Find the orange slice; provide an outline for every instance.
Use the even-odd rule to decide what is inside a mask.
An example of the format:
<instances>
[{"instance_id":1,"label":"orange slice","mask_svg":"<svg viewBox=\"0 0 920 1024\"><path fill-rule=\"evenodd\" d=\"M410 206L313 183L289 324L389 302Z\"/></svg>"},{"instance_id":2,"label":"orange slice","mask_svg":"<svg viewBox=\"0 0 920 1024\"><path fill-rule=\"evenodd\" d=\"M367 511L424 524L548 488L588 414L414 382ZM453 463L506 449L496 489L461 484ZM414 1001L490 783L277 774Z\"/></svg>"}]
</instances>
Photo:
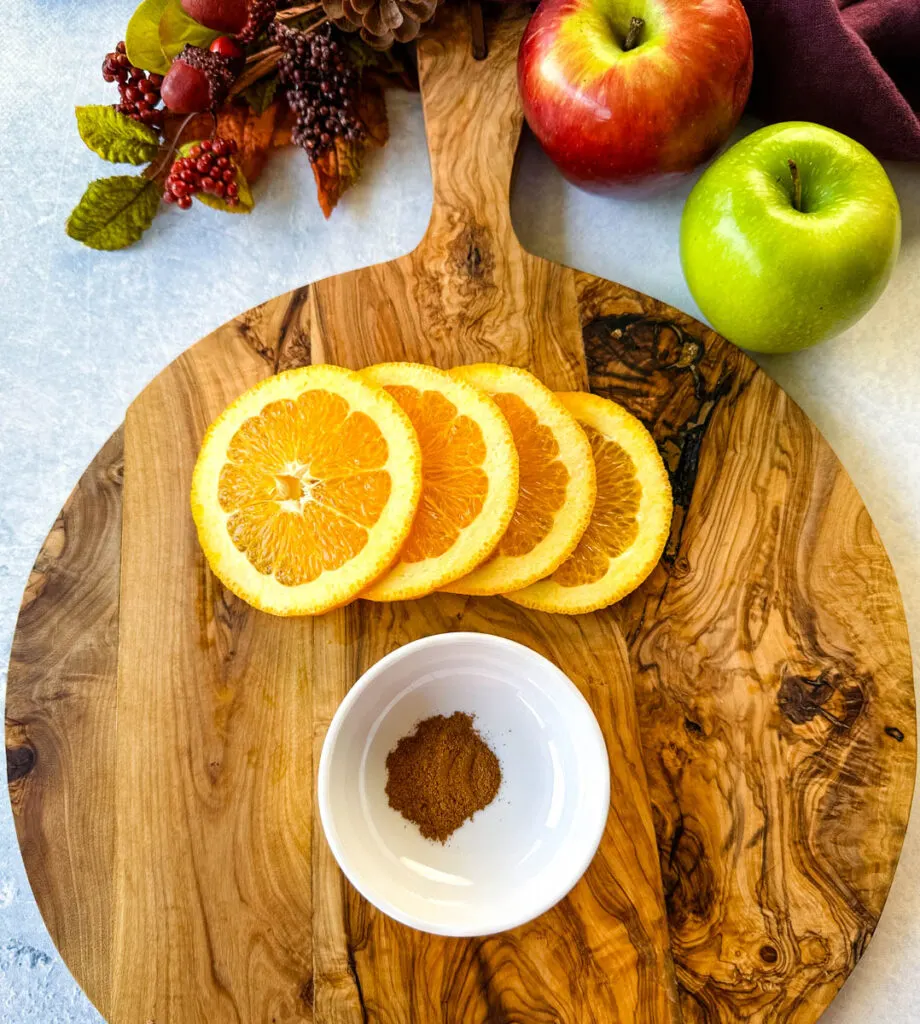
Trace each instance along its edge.
<instances>
[{"instance_id":1,"label":"orange slice","mask_svg":"<svg viewBox=\"0 0 920 1024\"><path fill-rule=\"evenodd\" d=\"M518 458L510 428L495 403L477 389L436 368L407 363L391 363L368 367L361 376L389 392L405 411L418 434L422 451L422 495L415 522L394 568L360 596L377 601L402 600L422 596L440 588L468 572L490 554L508 527L518 496Z\"/></svg>"},{"instance_id":2,"label":"orange slice","mask_svg":"<svg viewBox=\"0 0 920 1024\"><path fill-rule=\"evenodd\" d=\"M576 614L597 610L622 599L644 581L659 560L668 537L672 512L672 499L669 478L653 438L639 420L612 401L584 393L571 393L558 396L588 433L597 470L597 498L589 526L571 556L548 578L507 596L513 601L528 608L557 613Z\"/></svg>"},{"instance_id":3,"label":"orange slice","mask_svg":"<svg viewBox=\"0 0 920 1024\"><path fill-rule=\"evenodd\" d=\"M453 376L476 386L491 396L509 422L520 461L520 491L513 517L493 556L478 568L445 589L455 593L479 595L497 594L522 588L554 571L575 548L589 521L595 498L595 471L590 446L585 433L561 401L527 370L493 364L479 364L452 369Z\"/></svg>"},{"instance_id":4,"label":"orange slice","mask_svg":"<svg viewBox=\"0 0 920 1024\"><path fill-rule=\"evenodd\" d=\"M411 528L421 491L421 449L410 421L393 397L348 370L326 364L295 369L265 380L242 395L212 424L204 440L193 475L191 501L200 542L212 570L230 590L257 608L278 615L317 614L346 603L391 566Z\"/></svg>"}]
</instances>

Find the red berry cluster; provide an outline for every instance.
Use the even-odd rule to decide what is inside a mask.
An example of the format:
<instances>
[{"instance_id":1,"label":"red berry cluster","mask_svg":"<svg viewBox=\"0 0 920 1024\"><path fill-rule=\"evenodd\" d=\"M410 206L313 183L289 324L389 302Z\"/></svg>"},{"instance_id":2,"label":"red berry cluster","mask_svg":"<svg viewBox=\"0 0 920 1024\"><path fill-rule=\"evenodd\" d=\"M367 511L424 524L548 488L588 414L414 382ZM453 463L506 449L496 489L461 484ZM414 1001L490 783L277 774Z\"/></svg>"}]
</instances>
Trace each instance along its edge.
<instances>
[{"instance_id":1,"label":"red berry cluster","mask_svg":"<svg viewBox=\"0 0 920 1024\"><path fill-rule=\"evenodd\" d=\"M108 53L103 61L102 74L105 81L118 83L121 102L115 105L115 110L156 129L161 130L164 122L164 111L157 108L161 100L160 91L163 80L162 76L146 72L133 66L126 53L125 42L119 42L114 52Z\"/></svg>"},{"instance_id":2,"label":"red berry cluster","mask_svg":"<svg viewBox=\"0 0 920 1024\"><path fill-rule=\"evenodd\" d=\"M235 170L230 159L238 150L237 142L218 138L194 144L187 156L175 160L165 183L164 201L178 205L182 209L188 209L192 204L192 197L199 192L209 193L223 200L231 207L240 204Z\"/></svg>"}]
</instances>

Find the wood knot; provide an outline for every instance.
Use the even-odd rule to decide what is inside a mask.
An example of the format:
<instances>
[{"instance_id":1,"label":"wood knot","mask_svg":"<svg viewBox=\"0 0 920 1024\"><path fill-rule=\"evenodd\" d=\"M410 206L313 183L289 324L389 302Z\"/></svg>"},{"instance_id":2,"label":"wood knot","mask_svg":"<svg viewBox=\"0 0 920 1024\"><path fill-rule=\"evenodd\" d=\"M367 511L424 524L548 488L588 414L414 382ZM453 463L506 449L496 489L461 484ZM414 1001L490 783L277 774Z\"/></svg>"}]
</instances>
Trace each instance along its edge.
<instances>
[{"instance_id":1,"label":"wood knot","mask_svg":"<svg viewBox=\"0 0 920 1024\"><path fill-rule=\"evenodd\" d=\"M120 457L105 469L105 477L108 482L119 488L124 484L124 458Z\"/></svg>"},{"instance_id":2,"label":"wood knot","mask_svg":"<svg viewBox=\"0 0 920 1024\"><path fill-rule=\"evenodd\" d=\"M689 575L691 571L690 561L684 556L680 556L674 560L671 570L672 577L679 579L683 578Z\"/></svg>"},{"instance_id":3,"label":"wood knot","mask_svg":"<svg viewBox=\"0 0 920 1024\"><path fill-rule=\"evenodd\" d=\"M673 322L634 312L622 312L595 317L582 328L590 376L595 377L610 374L622 379L623 367L641 371L643 376L650 379L655 373L671 377L688 373L695 378L705 354L705 347L701 339L691 336L679 325Z\"/></svg>"},{"instance_id":4,"label":"wood knot","mask_svg":"<svg viewBox=\"0 0 920 1024\"><path fill-rule=\"evenodd\" d=\"M778 950L773 946L769 944L765 944L760 949L759 954L762 961L769 964L773 964L777 962L779 958Z\"/></svg>"},{"instance_id":5,"label":"wood knot","mask_svg":"<svg viewBox=\"0 0 920 1024\"><path fill-rule=\"evenodd\" d=\"M696 339L689 336L678 325L668 322L659 322L654 335L654 351L659 368L687 369L699 363L704 353L703 345Z\"/></svg>"},{"instance_id":6,"label":"wood knot","mask_svg":"<svg viewBox=\"0 0 920 1024\"><path fill-rule=\"evenodd\" d=\"M836 727L849 730L859 716L865 703L863 680L846 680L835 668L822 672L815 680L799 675L785 675L780 686L777 700L781 713L794 725L803 725L819 715Z\"/></svg>"},{"instance_id":7,"label":"wood knot","mask_svg":"<svg viewBox=\"0 0 920 1024\"><path fill-rule=\"evenodd\" d=\"M8 782L13 783L27 776L35 767L37 760L36 750L28 744L14 747L8 747L6 751Z\"/></svg>"},{"instance_id":8,"label":"wood knot","mask_svg":"<svg viewBox=\"0 0 920 1024\"><path fill-rule=\"evenodd\" d=\"M477 284L488 285L492 283L495 261L487 233L476 224L464 229L450 244L449 255L451 261L463 277Z\"/></svg>"}]
</instances>

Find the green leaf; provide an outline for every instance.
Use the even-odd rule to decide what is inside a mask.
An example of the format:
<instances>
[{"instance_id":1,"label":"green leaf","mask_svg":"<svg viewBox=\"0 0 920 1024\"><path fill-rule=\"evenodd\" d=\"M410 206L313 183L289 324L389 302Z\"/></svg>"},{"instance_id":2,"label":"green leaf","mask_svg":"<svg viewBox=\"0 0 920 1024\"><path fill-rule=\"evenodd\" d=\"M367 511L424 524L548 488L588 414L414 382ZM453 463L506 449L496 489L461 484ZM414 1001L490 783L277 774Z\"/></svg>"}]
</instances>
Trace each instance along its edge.
<instances>
[{"instance_id":1,"label":"green leaf","mask_svg":"<svg viewBox=\"0 0 920 1024\"><path fill-rule=\"evenodd\" d=\"M115 176L92 181L67 221L66 232L72 238L91 248L102 250L116 250L124 248L139 240L156 215L162 194L162 186L154 180L141 176Z\"/></svg>"},{"instance_id":2,"label":"green leaf","mask_svg":"<svg viewBox=\"0 0 920 1024\"><path fill-rule=\"evenodd\" d=\"M274 100L279 83L277 76L266 77L254 83L241 92L242 96L256 115L262 115Z\"/></svg>"},{"instance_id":3,"label":"green leaf","mask_svg":"<svg viewBox=\"0 0 920 1024\"><path fill-rule=\"evenodd\" d=\"M231 157L231 165L236 173L235 182L238 188L239 205L229 206L224 199L209 193L199 192L195 194L194 198L210 208L224 212L236 214L250 214L255 205L250 185L236 161ZM180 156L187 156L190 150L196 145L200 145L200 141L193 141L183 145L179 150Z\"/></svg>"},{"instance_id":4,"label":"green leaf","mask_svg":"<svg viewBox=\"0 0 920 1024\"><path fill-rule=\"evenodd\" d=\"M159 149L159 137L153 129L117 111L112 106L95 105L75 107L79 135L87 147L104 159L116 163L127 163L138 165L151 162L156 156Z\"/></svg>"},{"instance_id":5,"label":"green leaf","mask_svg":"<svg viewBox=\"0 0 920 1024\"><path fill-rule=\"evenodd\" d=\"M166 0L159 24L159 40L162 51L170 62L189 44L207 49L211 43L220 33L203 26L188 16L183 9L179 0Z\"/></svg>"},{"instance_id":6,"label":"green leaf","mask_svg":"<svg viewBox=\"0 0 920 1024\"><path fill-rule=\"evenodd\" d=\"M143 0L128 23L125 38L127 54L132 64L148 72L164 75L169 71L171 60L164 52L160 42L160 22L170 0Z\"/></svg>"}]
</instances>

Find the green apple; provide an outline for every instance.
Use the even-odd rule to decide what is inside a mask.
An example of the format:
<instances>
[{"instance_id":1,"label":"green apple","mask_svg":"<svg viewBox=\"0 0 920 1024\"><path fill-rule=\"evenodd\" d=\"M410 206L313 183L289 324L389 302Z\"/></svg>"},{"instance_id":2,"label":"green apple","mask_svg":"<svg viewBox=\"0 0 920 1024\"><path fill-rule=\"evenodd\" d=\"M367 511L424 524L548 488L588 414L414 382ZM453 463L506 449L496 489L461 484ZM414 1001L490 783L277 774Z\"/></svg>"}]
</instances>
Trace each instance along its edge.
<instances>
[{"instance_id":1,"label":"green apple","mask_svg":"<svg viewBox=\"0 0 920 1024\"><path fill-rule=\"evenodd\" d=\"M708 168L689 195L682 216L680 243L682 265L692 296L716 330L743 348L773 353L803 349L840 333L864 315L882 294L898 255L901 233L900 210L895 192L880 162L859 143L829 128L805 122L787 122L766 127L741 140Z\"/></svg>"}]
</instances>

